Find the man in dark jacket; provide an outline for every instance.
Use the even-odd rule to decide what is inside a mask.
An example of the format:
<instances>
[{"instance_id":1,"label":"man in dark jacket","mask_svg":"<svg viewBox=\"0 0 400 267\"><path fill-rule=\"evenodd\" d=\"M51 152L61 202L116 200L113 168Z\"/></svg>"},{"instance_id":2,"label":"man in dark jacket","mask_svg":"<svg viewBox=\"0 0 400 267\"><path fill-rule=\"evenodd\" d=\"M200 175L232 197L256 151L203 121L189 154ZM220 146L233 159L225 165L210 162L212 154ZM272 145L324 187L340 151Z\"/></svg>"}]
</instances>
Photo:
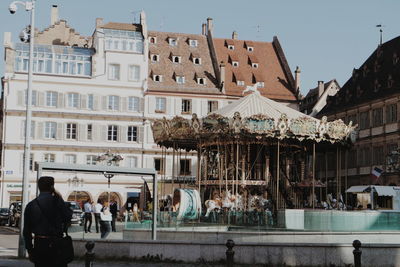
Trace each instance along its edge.
<instances>
[{"instance_id":1,"label":"man in dark jacket","mask_svg":"<svg viewBox=\"0 0 400 267\"><path fill-rule=\"evenodd\" d=\"M112 215L112 219L111 224L112 232L116 232L116 220L118 213L118 206L116 201L114 200L113 200L110 206L110 211Z\"/></svg>"},{"instance_id":2,"label":"man in dark jacket","mask_svg":"<svg viewBox=\"0 0 400 267\"><path fill-rule=\"evenodd\" d=\"M29 254L29 259L34 262L36 267L42 267L67 266L65 262L60 262L60 250L58 247L58 240L63 236L63 232L66 230L70 223L72 215L72 210L68 208L60 195L55 191L54 184L54 177L44 176L38 180L38 187L40 191L40 195L29 203L26 207L24 215L24 225L23 234L25 242L25 246Z\"/></svg>"}]
</instances>

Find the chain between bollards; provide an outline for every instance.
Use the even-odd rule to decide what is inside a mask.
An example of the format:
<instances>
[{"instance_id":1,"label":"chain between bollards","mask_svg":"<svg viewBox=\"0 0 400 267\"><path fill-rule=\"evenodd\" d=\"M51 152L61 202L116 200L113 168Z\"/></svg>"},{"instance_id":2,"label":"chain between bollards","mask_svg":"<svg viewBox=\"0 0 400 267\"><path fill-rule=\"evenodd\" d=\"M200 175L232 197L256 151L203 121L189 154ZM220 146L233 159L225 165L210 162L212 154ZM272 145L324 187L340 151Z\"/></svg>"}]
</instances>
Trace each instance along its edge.
<instances>
[{"instance_id":1,"label":"chain between bollards","mask_svg":"<svg viewBox=\"0 0 400 267\"><path fill-rule=\"evenodd\" d=\"M228 239L226 243L226 247L228 248L226 251L227 267L233 267L234 265L234 257L235 251L234 253L233 248L235 245L234 241L230 239Z\"/></svg>"},{"instance_id":2,"label":"chain between bollards","mask_svg":"<svg viewBox=\"0 0 400 267\"><path fill-rule=\"evenodd\" d=\"M360 250L361 246L361 242L358 240L354 240L352 245L355 249L353 250L354 260L354 266L357 267L361 267L361 257L362 251Z\"/></svg>"},{"instance_id":3,"label":"chain between bollards","mask_svg":"<svg viewBox=\"0 0 400 267\"><path fill-rule=\"evenodd\" d=\"M85 254L85 267L92 267L94 262L95 254L93 251L95 244L93 241L88 241L85 245L85 247L87 251Z\"/></svg>"}]
</instances>

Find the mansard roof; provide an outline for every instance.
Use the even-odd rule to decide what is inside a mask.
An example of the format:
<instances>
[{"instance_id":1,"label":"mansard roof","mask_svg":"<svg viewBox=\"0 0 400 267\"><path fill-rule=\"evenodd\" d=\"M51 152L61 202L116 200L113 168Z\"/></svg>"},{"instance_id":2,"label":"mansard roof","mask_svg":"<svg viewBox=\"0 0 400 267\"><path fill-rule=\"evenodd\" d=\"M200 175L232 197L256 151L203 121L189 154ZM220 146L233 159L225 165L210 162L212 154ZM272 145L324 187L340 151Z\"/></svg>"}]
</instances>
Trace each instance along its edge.
<instances>
[{"instance_id":1,"label":"mansard roof","mask_svg":"<svg viewBox=\"0 0 400 267\"><path fill-rule=\"evenodd\" d=\"M149 31L149 37L156 37L156 43L149 43L149 51L158 51L159 59L156 63L149 59L149 80L148 85L150 91L161 91L197 93L218 94L222 94L217 84L218 83L215 75L206 35L161 32L155 31ZM159 82L152 79L153 70L157 70L164 78ZM185 76L185 82L181 84L176 83L176 75ZM204 84L198 84L196 79L203 76L206 80ZM176 45L169 45L169 38L173 38L177 39ZM180 56L180 63L173 62L172 56ZM194 57L202 58L199 65L192 61ZM189 40L197 40L197 46L190 46Z\"/></svg>"},{"instance_id":2,"label":"mansard roof","mask_svg":"<svg viewBox=\"0 0 400 267\"><path fill-rule=\"evenodd\" d=\"M363 104L381 98L387 97L393 95L398 94L400 87L400 36L399 36L377 47L374 51L362 65L358 69L354 69L352 75L335 96L328 97L326 107L317 115L331 114L353 106Z\"/></svg>"},{"instance_id":3,"label":"mansard roof","mask_svg":"<svg viewBox=\"0 0 400 267\"><path fill-rule=\"evenodd\" d=\"M282 49L277 38L275 36L273 42L267 42L249 41L233 39L223 39L213 38L214 45L218 62L229 62L225 64L225 91L227 95L234 96L242 96L242 92L246 89L246 86L252 86L254 82L253 76L263 77L265 87L259 89L262 95L274 100L283 101L297 101L297 93L295 89L293 76L288 65ZM244 86L238 84L234 82L233 75L239 72L243 75L245 84ZM239 61L239 66L232 66L232 60ZM250 63L259 63L257 68L252 67ZM252 45L253 51L248 51L247 46ZM233 45L235 49L229 49L227 45Z\"/></svg>"}]
</instances>

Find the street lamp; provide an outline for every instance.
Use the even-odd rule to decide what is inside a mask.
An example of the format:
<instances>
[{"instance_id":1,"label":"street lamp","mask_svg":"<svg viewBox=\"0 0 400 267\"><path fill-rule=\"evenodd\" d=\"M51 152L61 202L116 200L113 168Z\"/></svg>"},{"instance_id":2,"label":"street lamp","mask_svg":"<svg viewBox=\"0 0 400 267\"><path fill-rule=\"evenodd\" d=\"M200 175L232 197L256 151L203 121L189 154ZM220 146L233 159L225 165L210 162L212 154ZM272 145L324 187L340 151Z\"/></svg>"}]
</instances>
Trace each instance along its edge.
<instances>
[{"instance_id":1,"label":"street lamp","mask_svg":"<svg viewBox=\"0 0 400 267\"><path fill-rule=\"evenodd\" d=\"M25 249L23 236L24 218L24 211L29 199L29 183L28 176L30 161L30 147L31 125L31 119L32 113L31 109L32 95L33 62L34 38L34 34L35 28L34 24L35 14L35 4L36 0L22 2L24 1L15 1L10 4L9 9L10 13L13 14L17 11L17 5L21 5L25 7L25 10L31 12L31 20L29 30L25 32L25 34L19 36L23 42L24 40L29 41L29 57L28 80L26 110L25 133L24 153L22 185L22 200L21 219L19 240L18 251L18 257L25 257L26 253Z\"/></svg>"},{"instance_id":2,"label":"street lamp","mask_svg":"<svg viewBox=\"0 0 400 267\"><path fill-rule=\"evenodd\" d=\"M104 162L109 166L116 165L124 158L120 155L111 153L111 152L109 149L106 153L96 157L96 161L99 162ZM110 179L114 177L114 174L110 173L106 172L103 172L104 177L108 179L108 202L110 202L110 193L111 195L110 188Z\"/></svg>"},{"instance_id":3,"label":"street lamp","mask_svg":"<svg viewBox=\"0 0 400 267\"><path fill-rule=\"evenodd\" d=\"M79 179L76 175L71 179L71 178L67 180L67 181L70 186L71 184L74 189L74 198L75 200L73 201L77 202L77 192L76 188L80 186L83 186L84 181L83 179Z\"/></svg>"}]
</instances>

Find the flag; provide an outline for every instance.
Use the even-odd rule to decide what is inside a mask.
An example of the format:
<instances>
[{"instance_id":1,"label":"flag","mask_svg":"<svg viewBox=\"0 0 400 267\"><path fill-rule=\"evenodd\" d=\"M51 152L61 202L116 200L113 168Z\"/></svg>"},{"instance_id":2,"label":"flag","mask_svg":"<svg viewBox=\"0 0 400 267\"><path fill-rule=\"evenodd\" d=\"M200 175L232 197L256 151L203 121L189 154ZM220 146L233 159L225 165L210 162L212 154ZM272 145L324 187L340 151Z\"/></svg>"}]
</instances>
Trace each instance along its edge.
<instances>
[{"instance_id":1,"label":"flag","mask_svg":"<svg viewBox=\"0 0 400 267\"><path fill-rule=\"evenodd\" d=\"M383 170L377 167L374 167L374 168L371 173L375 178L376 179L378 179L381 175L383 172Z\"/></svg>"}]
</instances>

